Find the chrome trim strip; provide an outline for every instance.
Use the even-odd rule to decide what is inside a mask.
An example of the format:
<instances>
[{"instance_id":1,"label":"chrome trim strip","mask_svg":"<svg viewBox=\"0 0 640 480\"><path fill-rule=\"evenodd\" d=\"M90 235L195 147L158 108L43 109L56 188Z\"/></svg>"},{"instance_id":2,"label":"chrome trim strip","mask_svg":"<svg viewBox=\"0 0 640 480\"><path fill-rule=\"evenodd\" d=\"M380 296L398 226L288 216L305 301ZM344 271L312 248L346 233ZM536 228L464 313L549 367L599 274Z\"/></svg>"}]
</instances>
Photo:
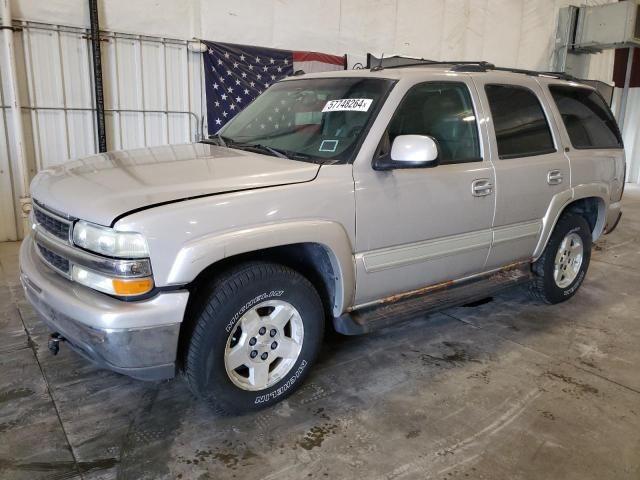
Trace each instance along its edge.
<instances>
[{"instance_id":1,"label":"chrome trim strip","mask_svg":"<svg viewBox=\"0 0 640 480\"><path fill-rule=\"evenodd\" d=\"M492 229L478 231L441 238L433 240L395 247L386 248L362 254L362 258L367 274L390 268L400 267L414 263L423 262L483 248L489 248L493 239Z\"/></svg>"},{"instance_id":2,"label":"chrome trim strip","mask_svg":"<svg viewBox=\"0 0 640 480\"><path fill-rule=\"evenodd\" d=\"M69 226L67 242L70 246L73 242L72 239L73 231L73 227L74 219L67 216L62 216L62 213L55 212L42 206L35 200L32 203L34 210L38 210L43 214L52 218L60 222L65 224ZM41 231L46 231L46 228L39 223L34 213L33 218L34 223L39 227Z\"/></svg>"},{"instance_id":3,"label":"chrome trim strip","mask_svg":"<svg viewBox=\"0 0 640 480\"><path fill-rule=\"evenodd\" d=\"M40 259L43 263L52 269L57 273L68 279L71 279L71 262L69 262L69 271L67 272L61 270L51 263L45 258L40 250L40 245L36 242L35 250L36 254ZM53 250L49 249L50 250L53 252Z\"/></svg>"},{"instance_id":4,"label":"chrome trim strip","mask_svg":"<svg viewBox=\"0 0 640 480\"><path fill-rule=\"evenodd\" d=\"M75 264L112 277L125 278L136 278L147 277L152 275L151 265L148 259L114 259L92 254L78 248L68 245L40 228L35 231L35 242L41 244L53 252L67 259L72 265ZM138 271L134 272L132 270L135 265ZM50 262L45 262L46 265L51 266Z\"/></svg>"},{"instance_id":5,"label":"chrome trim strip","mask_svg":"<svg viewBox=\"0 0 640 480\"><path fill-rule=\"evenodd\" d=\"M59 211L47 206L41 202L34 198L32 200L32 204L40 210L46 213L58 218L58 219L67 223L74 223L72 222L78 219Z\"/></svg>"},{"instance_id":6,"label":"chrome trim strip","mask_svg":"<svg viewBox=\"0 0 640 480\"><path fill-rule=\"evenodd\" d=\"M541 221L534 221L525 223L510 225L499 227L493 230L493 241L492 245L496 245L507 242L535 236L536 237L540 234L542 226Z\"/></svg>"}]
</instances>

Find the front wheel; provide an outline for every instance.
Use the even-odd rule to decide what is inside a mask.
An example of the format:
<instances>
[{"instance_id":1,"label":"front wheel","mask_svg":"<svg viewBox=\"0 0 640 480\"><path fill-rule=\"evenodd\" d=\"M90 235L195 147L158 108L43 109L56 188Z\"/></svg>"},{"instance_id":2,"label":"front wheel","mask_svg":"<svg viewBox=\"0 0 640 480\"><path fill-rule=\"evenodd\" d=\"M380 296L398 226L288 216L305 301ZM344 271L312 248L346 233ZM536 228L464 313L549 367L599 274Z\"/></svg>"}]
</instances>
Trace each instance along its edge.
<instances>
[{"instance_id":1,"label":"front wheel","mask_svg":"<svg viewBox=\"0 0 640 480\"><path fill-rule=\"evenodd\" d=\"M584 280L590 261L592 241L590 226L583 217L578 215L567 213L561 217L555 227L543 254L532 266L534 277L531 287L532 293L538 298L550 304L554 304L567 300L573 296Z\"/></svg>"},{"instance_id":2,"label":"front wheel","mask_svg":"<svg viewBox=\"0 0 640 480\"><path fill-rule=\"evenodd\" d=\"M186 357L185 372L190 388L196 396L207 399L217 412L225 414L241 414L269 406L285 398L298 387L309 370L319 350L324 330L324 315L321 301L313 285L304 277L290 268L277 264L256 262L239 266L227 273L210 287L207 297L198 310Z\"/></svg>"}]
</instances>

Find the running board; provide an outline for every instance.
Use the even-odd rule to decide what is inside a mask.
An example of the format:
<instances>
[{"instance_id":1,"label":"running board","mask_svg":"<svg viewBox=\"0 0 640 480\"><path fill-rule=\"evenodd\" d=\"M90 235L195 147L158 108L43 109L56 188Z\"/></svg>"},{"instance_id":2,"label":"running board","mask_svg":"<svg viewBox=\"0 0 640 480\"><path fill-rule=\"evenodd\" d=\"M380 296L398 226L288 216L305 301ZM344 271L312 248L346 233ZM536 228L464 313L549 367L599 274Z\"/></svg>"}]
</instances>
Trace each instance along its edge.
<instances>
[{"instance_id":1,"label":"running board","mask_svg":"<svg viewBox=\"0 0 640 480\"><path fill-rule=\"evenodd\" d=\"M403 294L394 296L357 308L334 319L335 329L340 333L347 335L357 335L366 333L398 323L412 319L419 315L430 314L445 309L477 301L509 288L529 282L531 278L530 263L514 265L482 275L458 281L450 281Z\"/></svg>"}]
</instances>

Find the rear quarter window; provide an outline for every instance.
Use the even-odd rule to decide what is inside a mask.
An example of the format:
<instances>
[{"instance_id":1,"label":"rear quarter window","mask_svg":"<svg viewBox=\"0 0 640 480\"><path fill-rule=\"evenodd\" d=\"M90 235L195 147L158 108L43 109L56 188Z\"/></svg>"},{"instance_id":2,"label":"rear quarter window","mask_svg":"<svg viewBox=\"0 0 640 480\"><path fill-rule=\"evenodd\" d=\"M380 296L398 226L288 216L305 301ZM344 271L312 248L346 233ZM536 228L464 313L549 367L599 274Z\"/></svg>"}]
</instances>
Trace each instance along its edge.
<instances>
[{"instance_id":1,"label":"rear quarter window","mask_svg":"<svg viewBox=\"0 0 640 480\"><path fill-rule=\"evenodd\" d=\"M605 101L596 91L585 88L566 86L550 85L549 89L559 111L573 147L577 149L602 148L621 148L623 144L617 124Z\"/></svg>"}]
</instances>

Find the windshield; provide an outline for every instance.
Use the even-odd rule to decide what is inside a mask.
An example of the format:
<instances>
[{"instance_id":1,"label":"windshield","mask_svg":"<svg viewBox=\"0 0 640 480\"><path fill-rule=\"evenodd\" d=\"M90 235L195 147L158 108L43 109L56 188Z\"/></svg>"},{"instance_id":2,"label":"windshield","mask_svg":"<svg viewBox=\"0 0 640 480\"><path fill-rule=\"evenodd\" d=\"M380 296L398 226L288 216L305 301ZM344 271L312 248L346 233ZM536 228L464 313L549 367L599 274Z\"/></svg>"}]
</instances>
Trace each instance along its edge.
<instances>
[{"instance_id":1,"label":"windshield","mask_svg":"<svg viewBox=\"0 0 640 480\"><path fill-rule=\"evenodd\" d=\"M220 143L232 148L247 148L268 154L303 160L307 159L324 163L349 162L354 158L368 128L392 84L392 80L369 78L324 78L289 80L274 84L234 118L218 133Z\"/></svg>"}]
</instances>

